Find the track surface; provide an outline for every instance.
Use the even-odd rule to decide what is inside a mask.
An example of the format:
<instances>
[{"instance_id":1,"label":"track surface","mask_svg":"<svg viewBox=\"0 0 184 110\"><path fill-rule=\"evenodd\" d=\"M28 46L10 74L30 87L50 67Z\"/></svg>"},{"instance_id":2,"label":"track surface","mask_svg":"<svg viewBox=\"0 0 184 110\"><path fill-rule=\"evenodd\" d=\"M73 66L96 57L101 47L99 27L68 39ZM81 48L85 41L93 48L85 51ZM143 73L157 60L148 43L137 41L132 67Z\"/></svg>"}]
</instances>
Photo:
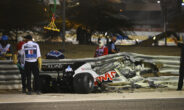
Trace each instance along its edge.
<instances>
[{"instance_id":1,"label":"track surface","mask_svg":"<svg viewBox=\"0 0 184 110\"><path fill-rule=\"evenodd\" d=\"M59 102L40 102L34 103L36 102L28 103L8 103L0 104L0 110L183 110L184 108L184 99L179 99L179 98L177 99L138 99L122 100L96 101L85 101Z\"/></svg>"}]
</instances>

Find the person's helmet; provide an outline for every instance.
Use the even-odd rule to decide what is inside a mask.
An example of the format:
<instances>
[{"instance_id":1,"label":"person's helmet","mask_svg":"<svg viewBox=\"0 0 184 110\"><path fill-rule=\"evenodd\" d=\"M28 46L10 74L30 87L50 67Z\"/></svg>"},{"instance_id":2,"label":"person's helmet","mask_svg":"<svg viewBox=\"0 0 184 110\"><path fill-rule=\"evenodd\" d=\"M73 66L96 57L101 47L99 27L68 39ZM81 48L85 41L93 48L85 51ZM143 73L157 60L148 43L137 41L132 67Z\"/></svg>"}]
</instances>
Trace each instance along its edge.
<instances>
[{"instance_id":1,"label":"person's helmet","mask_svg":"<svg viewBox=\"0 0 184 110\"><path fill-rule=\"evenodd\" d=\"M2 42L3 41L4 41L8 40L8 36L4 35L1 37Z\"/></svg>"},{"instance_id":2,"label":"person's helmet","mask_svg":"<svg viewBox=\"0 0 184 110\"><path fill-rule=\"evenodd\" d=\"M18 42L23 41L23 39L20 35L17 39Z\"/></svg>"},{"instance_id":3,"label":"person's helmet","mask_svg":"<svg viewBox=\"0 0 184 110\"><path fill-rule=\"evenodd\" d=\"M99 42L99 46L100 48L104 46L105 46L105 44L101 39Z\"/></svg>"}]
</instances>

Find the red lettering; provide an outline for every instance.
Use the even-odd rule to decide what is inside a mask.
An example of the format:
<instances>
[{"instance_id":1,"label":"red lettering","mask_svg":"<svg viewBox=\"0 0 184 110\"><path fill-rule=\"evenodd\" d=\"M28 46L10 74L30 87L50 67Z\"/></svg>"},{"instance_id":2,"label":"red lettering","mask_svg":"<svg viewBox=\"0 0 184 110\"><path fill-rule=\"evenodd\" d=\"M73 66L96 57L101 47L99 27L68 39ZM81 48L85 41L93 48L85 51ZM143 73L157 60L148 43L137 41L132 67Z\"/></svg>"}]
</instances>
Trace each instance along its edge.
<instances>
[{"instance_id":1,"label":"red lettering","mask_svg":"<svg viewBox=\"0 0 184 110\"><path fill-rule=\"evenodd\" d=\"M107 81L108 77L106 72L105 77L104 76L100 76L102 77L102 80Z\"/></svg>"},{"instance_id":2,"label":"red lettering","mask_svg":"<svg viewBox=\"0 0 184 110\"><path fill-rule=\"evenodd\" d=\"M112 71L111 74L112 77L114 78L116 74L116 72L114 71Z\"/></svg>"},{"instance_id":3,"label":"red lettering","mask_svg":"<svg viewBox=\"0 0 184 110\"><path fill-rule=\"evenodd\" d=\"M100 76L96 78L101 82L102 82L102 77Z\"/></svg>"},{"instance_id":4,"label":"red lettering","mask_svg":"<svg viewBox=\"0 0 184 110\"><path fill-rule=\"evenodd\" d=\"M105 77L107 78L106 82L108 79L112 81L113 80L110 74L108 73L107 72Z\"/></svg>"},{"instance_id":5,"label":"red lettering","mask_svg":"<svg viewBox=\"0 0 184 110\"><path fill-rule=\"evenodd\" d=\"M101 82L104 81L108 81L108 80L112 81L116 74L116 72L114 71L110 71L112 72L108 72L103 75L96 78L98 80Z\"/></svg>"}]
</instances>

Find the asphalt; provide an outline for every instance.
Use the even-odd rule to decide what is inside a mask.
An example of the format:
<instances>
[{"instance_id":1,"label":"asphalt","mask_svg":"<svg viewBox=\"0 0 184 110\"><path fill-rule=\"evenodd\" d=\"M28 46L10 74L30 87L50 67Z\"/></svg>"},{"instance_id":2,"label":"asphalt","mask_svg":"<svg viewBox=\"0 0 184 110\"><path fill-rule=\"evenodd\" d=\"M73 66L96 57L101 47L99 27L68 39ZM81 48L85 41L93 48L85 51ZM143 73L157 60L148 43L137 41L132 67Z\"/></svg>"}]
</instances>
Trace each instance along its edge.
<instances>
[{"instance_id":1,"label":"asphalt","mask_svg":"<svg viewBox=\"0 0 184 110\"><path fill-rule=\"evenodd\" d=\"M98 93L84 94L80 94L66 93L68 94L60 93L44 94L38 95L34 94L32 95L28 95L20 93L14 93L4 94L0 94L0 104L11 103L28 103L47 102L65 102L90 101L99 101L118 100L130 100L134 99L138 100L147 99L184 99L184 91L164 91L160 92L156 91L157 92L144 92L126 93Z\"/></svg>"},{"instance_id":2,"label":"asphalt","mask_svg":"<svg viewBox=\"0 0 184 110\"><path fill-rule=\"evenodd\" d=\"M158 92L160 91L155 91L153 92L146 92L124 93L102 93L80 94L70 94L58 93L35 95L37 94L29 95L23 94L19 92L4 94L0 94L0 110L183 110L184 106L184 91L166 91Z\"/></svg>"},{"instance_id":3,"label":"asphalt","mask_svg":"<svg viewBox=\"0 0 184 110\"><path fill-rule=\"evenodd\" d=\"M182 98L178 98L174 99L136 99L126 100L128 99L122 100L109 100L85 101L78 101L60 102L40 102L34 103L36 102L22 103L8 103L0 104L0 110L183 110L184 106L183 101L184 103L184 99Z\"/></svg>"}]
</instances>

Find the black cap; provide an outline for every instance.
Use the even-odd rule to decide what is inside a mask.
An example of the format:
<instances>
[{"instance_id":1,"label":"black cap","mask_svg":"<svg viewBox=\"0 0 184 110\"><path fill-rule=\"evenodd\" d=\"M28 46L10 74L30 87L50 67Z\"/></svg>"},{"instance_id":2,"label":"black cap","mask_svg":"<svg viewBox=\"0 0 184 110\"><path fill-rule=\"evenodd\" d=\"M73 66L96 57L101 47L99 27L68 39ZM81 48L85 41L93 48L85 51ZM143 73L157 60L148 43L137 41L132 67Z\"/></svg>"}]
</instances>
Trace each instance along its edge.
<instances>
[{"instance_id":1,"label":"black cap","mask_svg":"<svg viewBox=\"0 0 184 110\"><path fill-rule=\"evenodd\" d=\"M32 36L30 35L28 35L24 37L25 39L32 40Z\"/></svg>"}]
</instances>

